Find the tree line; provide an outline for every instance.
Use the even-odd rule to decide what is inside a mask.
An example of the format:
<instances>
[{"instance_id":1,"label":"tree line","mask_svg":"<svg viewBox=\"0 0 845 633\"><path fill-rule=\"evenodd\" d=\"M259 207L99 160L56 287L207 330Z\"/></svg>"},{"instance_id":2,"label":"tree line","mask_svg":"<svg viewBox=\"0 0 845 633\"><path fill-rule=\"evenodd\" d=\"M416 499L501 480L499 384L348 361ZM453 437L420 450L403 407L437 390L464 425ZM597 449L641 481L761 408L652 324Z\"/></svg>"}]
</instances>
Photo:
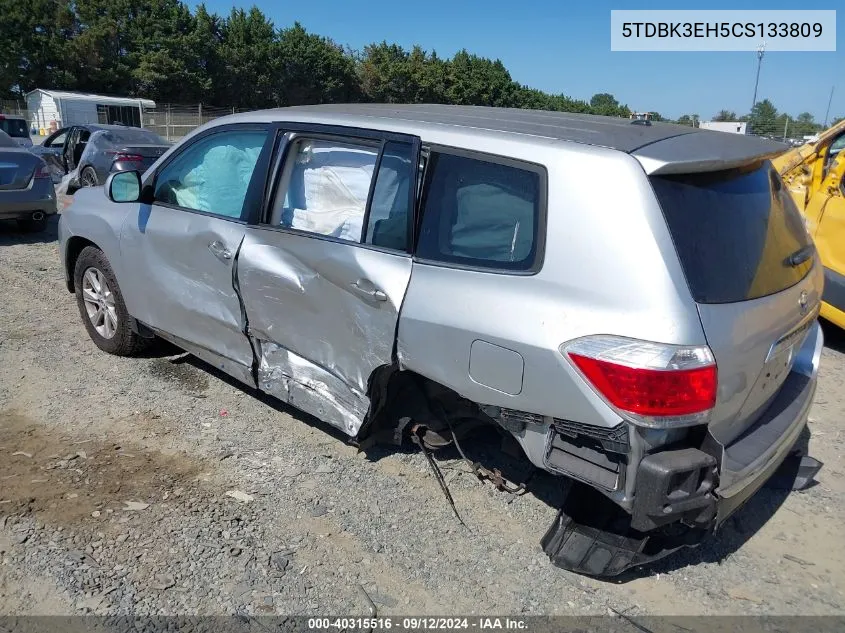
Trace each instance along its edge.
<instances>
[{"instance_id":1,"label":"tree line","mask_svg":"<svg viewBox=\"0 0 845 633\"><path fill-rule=\"evenodd\" d=\"M308 32L300 23L279 29L255 6L248 10L234 7L226 17L208 11L202 3L193 11L179 0L0 0L0 99L20 99L35 87L151 98L162 103L199 103L245 109L337 102L437 103L527 108L627 117L632 111L609 93L596 94L588 101L534 89L514 80L502 62L461 50L448 59L415 46L409 50L382 40L356 52L320 35ZM744 120L762 119L765 101ZM683 115L680 123L695 124L695 115ZM805 125L805 112L796 121ZM664 120L659 113L653 113L655 120Z\"/></svg>"},{"instance_id":2,"label":"tree line","mask_svg":"<svg viewBox=\"0 0 845 633\"><path fill-rule=\"evenodd\" d=\"M756 134L778 137L799 138L816 134L826 128L825 124L815 120L814 115L808 112L802 112L795 118L785 112L780 112L769 99L763 99L755 104L749 114L739 115L735 112L730 110L721 110L713 117L712 121L729 121L748 122L752 130ZM679 118L677 122L686 125L696 125L700 119L698 114L685 114ZM843 117L833 118L831 125L843 120Z\"/></svg>"},{"instance_id":3,"label":"tree line","mask_svg":"<svg viewBox=\"0 0 845 633\"><path fill-rule=\"evenodd\" d=\"M516 82L502 63L461 50L449 59L415 46L411 50L383 41L353 52L328 38L307 31L300 23L278 30L261 10L233 8L227 17L211 13L201 4L194 11L178 0L0 0L0 30L4 41L0 49L0 98L20 98L35 87L145 97L164 102L209 104L250 109L267 107L336 102L439 103L519 107L627 116L630 110L609 94L596 95L588 102L530 88Z\"/></svg>"}]
</instances>

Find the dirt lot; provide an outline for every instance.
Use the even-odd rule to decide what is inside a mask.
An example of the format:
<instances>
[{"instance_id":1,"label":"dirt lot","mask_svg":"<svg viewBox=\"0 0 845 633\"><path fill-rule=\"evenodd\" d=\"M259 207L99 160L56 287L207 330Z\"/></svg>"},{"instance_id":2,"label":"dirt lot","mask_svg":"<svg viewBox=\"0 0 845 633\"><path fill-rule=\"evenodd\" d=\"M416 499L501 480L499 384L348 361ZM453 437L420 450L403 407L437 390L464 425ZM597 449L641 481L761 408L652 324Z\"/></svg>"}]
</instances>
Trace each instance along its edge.
<instances>
[{"instance_id":1,"label":"dirt lot","mask_svg":"<svg viewBox=\"0 0 845 633\"><path fill-rule=\"evenodd\" d=\"M383 613L605 614L610 609L629 614L845 614L845 436L845 337L829 329L811 425L810 453L825 463L815 487L792 495L764 488L707 546L683 552L613 583L575 576L551 566L537 543L555 516L559 480L543 477L533 480L532 494L514 498L476 480L451 453L440 459L467 530L454 519L421 453L382 450L361 455L318 421L266 399L258 399L199 361L163 346L142 359L122 359L103 354L88 340L72 296L65 291L57 253L55 221L46 235L33 237L17 233L13 224L0 225L0 601L0 614L128 613L153 614L279 613L368 615L361 585Z\"/></svg>"}]
</instances>

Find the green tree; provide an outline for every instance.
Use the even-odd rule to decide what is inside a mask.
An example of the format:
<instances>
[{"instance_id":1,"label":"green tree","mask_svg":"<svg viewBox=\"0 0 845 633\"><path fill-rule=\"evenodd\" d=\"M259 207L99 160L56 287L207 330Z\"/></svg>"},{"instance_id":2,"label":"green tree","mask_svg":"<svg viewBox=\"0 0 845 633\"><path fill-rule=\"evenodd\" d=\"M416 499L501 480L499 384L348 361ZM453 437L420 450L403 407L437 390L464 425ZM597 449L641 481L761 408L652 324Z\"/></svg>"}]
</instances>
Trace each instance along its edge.
<instances>
[{"instance_id":1,"label":"green tree","mask_svg":"<svg viewBox=\"0 0 845 633\"><path fill-rule=\"evenodd\" d=\"M261 108L274 105L274 90L276 83L273 78L274 54L276 47L276 32L272 22L254 5L248 12L238 8L233 8L229 16L220 24L219 76L214 88L214 94L219 103L251 108Z\"/></svg>"},{"instance_id":2,"label":"green tree","mask_svg":"<svg viewBox=\"0 0 845 633\"><path fill-rule=\"evenodd\" d=\"M625 105L621 105L613 95L608 93L600 93L593 95L590 101L591 112L598 115L622 117L627 117L631 114L631 110Z\"/></svg>"},{"instance_id":3,"label":"green tree","mask_svg":"<svg viewBox=\"0 0 845 633\"><path fill-rule=\"evenodd\" d=\"M758 135L777 135L779 130L782 134L783 127L778 128L778 112L774 105L768 99L764 99L756 103L752 109L749 119L751 126L751 133Z\"/></svg>"},{"instance_id":4,"label":"green tree","mask_svg":"<svg viewBox=\"0 0 845 633\"><path fill-rule=\"evenodd\" d=\"M193 102L202 101L209 91L211 79L206 70L201 56L205 48L196 33L196 19L190 12L187 6L178 0L149 0L144 5L144 10L137 13L131 21L130 35L132 49L127 55L131 73L130 90L132 94L172 102Z\"/></svg>"},{"instance_id":5,"label":"green tree","mask_svg":"<svg viewBox=\"0 0 845 633\"><path fill-rule=\"evenodd\" d=\"M72 55L79 60L76 87L82 91L124 95L130 92L132 67L129 53L136 51L139 43L132 40L131 33L131 22L134 16L143 11L143 2L139 0L76 0L74 4L79 23L79 34L71 41Z\"/></svg>"},{"instance_id":6,"label":"green tree","mask_svg":"<svg viewBox=\"0 0 845 633\"><path fill-rule=\"evenodd\" d=\"M33 88L73 88L76 82L75 60L69 49L68 43L77 35L78 26L72 3L68 0L0 0L0 98L21 98Z\"/></svg>"},{"instance_id":7,"label":"green tree","mask_svg":"<svg viewBox=\"0 0 845 633\"><path fill-rule=\"evenodd\" d=\"M801 137L815 134L821 131L823 126L815 121L814 116L808 112L803 112L798 115L795 120L793 125L793 129L790 133L790 136Z\"/></svg>"},{"instance_id":8,"label":"green tree","mask_svg":"<svg viewBox=\"0 0 845 633\"><path fill-rule=\"evenodd\" d=\"M360 97L354 61L341 47L329 39L309 33L297 22L290 28L281 31L274 51L275 87L276 102L281 105L293 105L355 101Z\"/></svg>"},{"instance_id":9,"label":"green tree","mask_svg":"<svg viewBox=\"0 0 845 633\"><path fill-rule=\"evenodd\" d=\"M509 73L500 60L492 60L470 54L465 49L458 52L448 63L446 96L448 103L460 105L478 105L504 107L511 107L516 104L519 87L512 79Z\"/></svg>"},{"instance_id":10,"label":"green tree","mask_svg":"<svg viewBox=\"0 0 845 633\"><path fill-rule=\"evenodd\" d=\"M417 45L409 52L395 44L390 44L383 42L366 46L359 63L359 76L362 90L370 101L386 103L446 103L447 64L437 56L436 51L429 54Z\"/></svg>"},{"instance_id":11,"label":"green tree","mask_svg":"<svg viewBox=\"0 0 845 633\"><path fill-rule=\"evenodd\" d=\"M733 111L722 109L713 117L713 121L723 121L721 122L730 121L737 121L737 114Z\"/></svg>"}]
</instances>

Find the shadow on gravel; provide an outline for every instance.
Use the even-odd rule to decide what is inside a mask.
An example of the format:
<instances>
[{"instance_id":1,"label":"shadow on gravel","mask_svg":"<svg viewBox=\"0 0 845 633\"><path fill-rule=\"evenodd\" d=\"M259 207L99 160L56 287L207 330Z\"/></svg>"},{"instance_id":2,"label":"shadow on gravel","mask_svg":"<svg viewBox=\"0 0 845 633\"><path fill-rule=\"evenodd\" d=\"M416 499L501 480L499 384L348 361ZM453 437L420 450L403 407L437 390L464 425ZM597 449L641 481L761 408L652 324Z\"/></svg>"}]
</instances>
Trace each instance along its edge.
<instances>
[{"instance_id":1,"label":"shadow on gravel","mask_svg":"<svg viewBox=\"0 0 845 633\"><path fill-rule=\"evenodd\" d=\"M820 319L821 324L824 336L824 341L825 347L841 353L845 354L845 330L826 320Z\"/></svg>"},{"instance_id":2,"label":"shadow on gravel","mask_svg":"<svg viewBox=\"0 0 845 633\"><path fill-rule=\"evenodd\" d=\"M531 494L556 511L562 504L568 489L568 481L551 475L534 467L526 458L515 451L520 450L509 436L505 437L495 430L481 427L461 441L461 446L468 459L478 462L490 470L498 469L507 481L527 484L527 494ZM298 421L318 429L342 443L347 444L350 438L338 429L310 415L258 390L251 389L193 355L187 354L170 362L177 363L186 363L213 376L279 412L287 414ZM409 442L402 447L378 444L367 448L365 452L368 460L374 462L394 454L412 454L420 451L417 447ZM433 457L445 469L458 467L468 472L468 466L461 464L457 466L453 463L462 458L454 446L448 446L433 452Z\"/></svg>"},{"instance_id":3,"label":"shadow on gravel","mask_svg":"<svg viewBox=\"0 0 845 633\"><path fill-rule=\"evenodd\" d=\"M173 364L188 364L222 381L281 413L289 415L298 421L316 428L344 443L348 442L348 437L338 429L306 413L262 392L247 386L202 360L190 354L184 353L184 355L169 362ZM183 353L178 349L171 346L175 353ZM171 354L160 354L166 356ZM158 343L152 347L157 347Z\"/></svg>"},{"instance_id":4,"label":"shadow on gravel","mask_svg":"<svg viewBox=\"0 0 845 633\"><path fill-rule=\"evenodd\" d=\"M48 225L46 230L42 232L26 232L21 230L15 221L11 220L0 220L0 245L23 244L38 244L56 242L58 239L58 227L59 215L48 216Z\"/></svg>"},{"instance_id":5,"label":"shadow on gravel","mask_svg":"<svg viewBox=\"0 0 845 633\"><path fill-rule=\"evenodd\" d=\"M668 573L685 567L703 563L720 563L735 553L772 518L792 491L764 486L713 535L696 548L686 548L648 565L634 568L612 578L600 579L616 584L623 584L653 573ZM556 511L562 506L570 488L569 481L536 468L522 455L512 439L492 428L482 427L460 440L461 447L467 458L491 470L497 469L510 482L526 484L527 492ZM349 438L338 429L275 398L246 386L192 355L186 354L169 362L176 364L186 363L217 378L277 411L287 414L299 421L319 429L342 443L348 443ZM409 443L402 447L379 444L365 449L367 459L374 462L391 455L417 453L419 449ZM458 468L468 470L466 465L460 463L461 455L453 444L433 452L434 457L444 470ZM810 430L805 428L794 448L806 455L810 436Z\"/></svg>"}]
</instances>

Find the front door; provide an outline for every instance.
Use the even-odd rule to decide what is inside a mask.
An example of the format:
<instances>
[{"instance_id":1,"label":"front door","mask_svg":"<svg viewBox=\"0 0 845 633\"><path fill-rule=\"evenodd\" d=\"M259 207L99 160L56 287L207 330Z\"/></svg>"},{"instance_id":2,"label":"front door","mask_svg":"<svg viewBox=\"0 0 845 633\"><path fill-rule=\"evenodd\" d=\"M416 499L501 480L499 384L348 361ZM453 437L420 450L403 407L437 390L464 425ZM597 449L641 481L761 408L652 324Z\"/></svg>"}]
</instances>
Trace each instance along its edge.
<instances>
[{"instance_id":1,"label":"front door","mask_svg":"<svg viewBox=\"0 0 845 633\"><path fill-rule=\"evenodd\" d=\"M171 157L144 185L151 187L150 199L127 217L122 230L121 244L126 280L121 280L129 312L137 319L172 341L241 381L252 384L252 349L246 336L241 305L234 285L236 261L246 229L246 220L250 208L260 203L267 166L259 158L269 156L269 147L261 154L269 135L267 126L233 125L214 129L200 136Z\"/></svg>"},{"instance_id":2,"label":"front door","mask_svg":"<svg viewBox=\"0 0 845 633\"><path fill-rule=\"evenodd\" d=\"M840 157L830 164L822 184L813 194L807 206L806 215L814 235L814 240L825 269L825 285L823 297L822 315L845 328L845 158Z\"/></svg>"},{"instance_id":3,"label":"front door","mask_svg":"<svg viewBox=\"0 0 845 633\"><path fill-rule=\"evenodd\" d=\"M368 382L375 368L392 363L398 317L410 276L413 214L419 156L419 138L365 130L282 124L283 136L272 197L258 225L249 226L238 258L238 282L258 360L258 387L354 436L360 427L368 410Z\"/></svg>"}]
</instances>

